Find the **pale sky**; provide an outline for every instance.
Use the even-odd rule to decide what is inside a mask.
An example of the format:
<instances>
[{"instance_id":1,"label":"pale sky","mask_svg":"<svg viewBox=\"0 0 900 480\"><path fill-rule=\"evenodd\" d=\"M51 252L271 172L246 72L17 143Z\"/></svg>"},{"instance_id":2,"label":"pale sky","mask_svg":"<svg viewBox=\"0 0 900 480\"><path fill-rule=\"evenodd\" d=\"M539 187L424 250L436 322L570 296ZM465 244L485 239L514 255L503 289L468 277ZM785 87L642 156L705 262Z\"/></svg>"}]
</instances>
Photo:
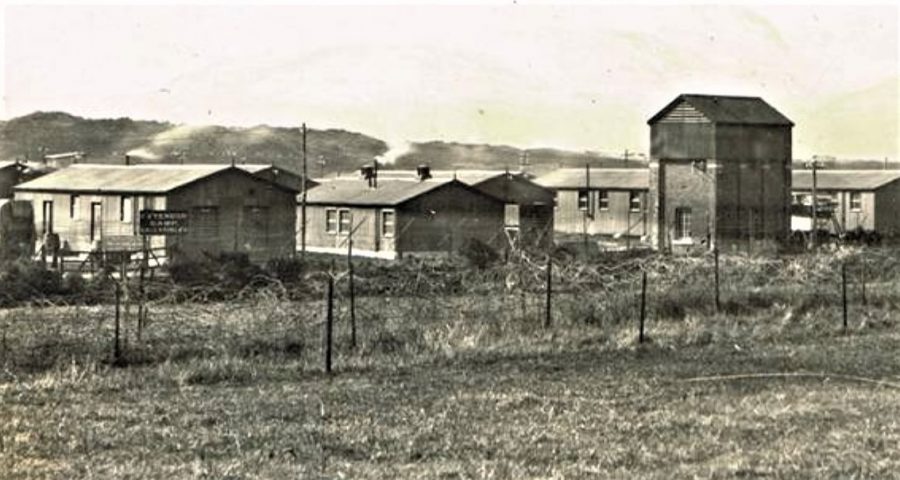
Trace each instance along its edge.
<instances>
[{"instance_id":1,"label":"pale sky","mask_svg":"<svg viewBox=\"0 0 900 480\"><path fill-rule=\"evenodd\" d=\"M39 110L59 110L91 118L123 116L195 124L298 126L303 121L313 128L342 128L372 135L391 142L439 140L610 152L647 151L649 131L645 121L679 93L711 93L761 96L794 121L794 156L831 155L847 158L897 158L900 105L898 6L721 6L511 5L457 6L177 6L6 6L4 12L2 103L0 117L6 119Z\"/></svg>"}]
</instances>

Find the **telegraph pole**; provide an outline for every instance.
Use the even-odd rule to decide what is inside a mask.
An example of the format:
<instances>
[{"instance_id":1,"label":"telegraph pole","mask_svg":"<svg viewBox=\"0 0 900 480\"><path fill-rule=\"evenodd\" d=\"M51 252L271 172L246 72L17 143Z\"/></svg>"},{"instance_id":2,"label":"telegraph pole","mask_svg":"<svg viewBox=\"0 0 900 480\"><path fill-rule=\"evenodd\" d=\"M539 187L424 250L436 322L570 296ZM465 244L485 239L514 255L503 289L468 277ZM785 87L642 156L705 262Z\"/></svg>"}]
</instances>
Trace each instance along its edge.
<instances>
[{"instance_id":1,"label":"telegraph pole","mask_svg":"<svg viewBox=\"0 0 900 480\"><path fill-rule=\"evenodd\" d=\"M816 250L817 246L818 214L818 210L817 205L818 201L817 196L817 172L818 162L815 155L811 163L812 173L812 226L811 239L812 249Z\"/></svg>"},{"instance_id":2,"label":"telegraph pole","mask_svg":"<svg viewBox=\"0 0 900 480\"><path fill-rule=\"evenodd\" d=\"M305 122L302 125L302 147L301 200L301 259L305 260L306 250L306 241L307 219L306 211L308 174L307 167L307 130Z\"/></svg>"}]
</instances>

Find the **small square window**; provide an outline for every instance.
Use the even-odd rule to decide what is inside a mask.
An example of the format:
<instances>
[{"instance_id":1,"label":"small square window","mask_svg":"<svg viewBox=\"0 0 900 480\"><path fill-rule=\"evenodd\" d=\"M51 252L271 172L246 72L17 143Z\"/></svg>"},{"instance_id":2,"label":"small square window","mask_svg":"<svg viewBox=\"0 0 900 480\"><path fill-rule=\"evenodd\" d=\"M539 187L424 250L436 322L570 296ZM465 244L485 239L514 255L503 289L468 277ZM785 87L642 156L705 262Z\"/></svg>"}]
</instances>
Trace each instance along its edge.
<instances>
[{"instance_id":1,"label":"small square window","mask_svg":"<svg viewBox=\"0 0 900 480\"><path fill-rule=\"evenodd\" d=\"M578 205L579 210L587 211L589 207L589 190L579 190L577 199Z\"/></svg>"},{"instance_id":2,"label":"small square window","mask_svg":"<svg viewBox=\"0 0 900 480\"><path fill-rule=\"evenodd\" d=\"M599 210L603 211L609 209L609 192L605 190L600 190L598 193L598 206Z\"/></svg>"},{"instance_id":3,"label":"small square window","mask_svg":"<svg viewBox=\"0 0 900 480\"><path fill-rule=\"evenodd\" d=\"M640 212L642 209L642 204L641 199L640 192L636 191L629 191L629 204L631 212Z\"/></svg>"}]
</instances>

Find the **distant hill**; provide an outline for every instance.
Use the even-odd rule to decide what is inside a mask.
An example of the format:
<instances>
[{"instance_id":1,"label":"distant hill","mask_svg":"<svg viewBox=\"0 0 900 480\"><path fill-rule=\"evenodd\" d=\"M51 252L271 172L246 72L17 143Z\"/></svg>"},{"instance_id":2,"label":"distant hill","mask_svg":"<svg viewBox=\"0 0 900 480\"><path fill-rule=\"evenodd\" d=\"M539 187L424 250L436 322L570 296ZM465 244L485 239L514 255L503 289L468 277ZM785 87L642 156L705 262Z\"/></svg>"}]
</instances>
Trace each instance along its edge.
<instances>
[{"instance_id":1,"label":"distant hill","mask_svg":"<svg viewBox=\"0 0 900 480\"><path fill-rule=\"evenodd\" d=\"M62 112L37 112L0 123L0 160L15 159L37 161L45 154L79 151L86 153L86 161L98 163L123 163L127 153L133 161L142 163L219 162L270 163L300 171L302 137L300 129L262 126L247 128L179 125L167 122L135 120L129 118L107 119L87 119ZM471 168L488 169L519 168L524 159L529 171L539 174L560 166L581 166L588 162L595 166L640 166L646 164L634 159L628 163L591 152L575 152L552 149L533 149L525 150L509 146L439 142L410 143L408 150L385 164L383 168L413 168L420 164L428 164L437 169ZM318 130L310 129L307 136L308 166L310 175L318 176L350 171L386 154L390 147L385 141L362 134L336 129Z\"/></svg>"},{"instance_id":2,"label":"distant hill","mask_svg":"<svg viewBox=\"0 0 900 480\"><path fill-rule=\"evenodd\" d=\"M177 125L165 122L133 120L128 118L110 119L87 119L60 112L39 112L9 120L0 126L0 158L38 160L42 155L73 151L86 152L86 161L98 163L123 163L127 153L137 162L179 163L184 162L227 163L233 159L239 163L274 163L279 166L299 171L302 154L302 136L300 128L280 128L265 126L246 128ZM383 141L360 134L341 130L310 130L307 135L307 147L310 175L319 175L322 170L321 160L325 160L325 172L357 168L359 164L387 151L388 145Z\"/></svg>"}]
</instances>

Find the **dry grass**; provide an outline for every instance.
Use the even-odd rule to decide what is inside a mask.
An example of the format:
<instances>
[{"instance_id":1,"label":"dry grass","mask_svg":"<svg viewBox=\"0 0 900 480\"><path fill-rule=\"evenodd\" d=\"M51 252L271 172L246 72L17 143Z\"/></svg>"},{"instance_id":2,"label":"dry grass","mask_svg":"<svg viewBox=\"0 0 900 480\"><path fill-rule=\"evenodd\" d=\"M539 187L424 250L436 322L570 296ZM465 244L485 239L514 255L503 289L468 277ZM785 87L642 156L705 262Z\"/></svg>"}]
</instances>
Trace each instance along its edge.
<instances>
[{"instance_id":1,"label":"dry grass","mask_svg":"<svg viewBox=\"0 0 900 480\"><path fill-rule=\"evenodd\" d=\"M157 305L139 342L133 324L127 324L127 368L109 365L112 326L109 306L7 310L0 317L0 478L862 478L900 478L900 340L897 285L884 283L871 289L868 308L852 305L850 331L842 332L840 311L833 299L809 289L737 288L727 291L728 312L717 316L709 306L709 293L686 295L677 284L653 291L646 345L635 344L635 292L595 295L587 291L559 294L552 329L542 329L542 299L517 293L490 296L368 297L359 300L359 346L350 352L346 303L338 313L336 375L321 374L321 302L286 302L266 292L224 304Z\"/></svg>"}]
</instances>

